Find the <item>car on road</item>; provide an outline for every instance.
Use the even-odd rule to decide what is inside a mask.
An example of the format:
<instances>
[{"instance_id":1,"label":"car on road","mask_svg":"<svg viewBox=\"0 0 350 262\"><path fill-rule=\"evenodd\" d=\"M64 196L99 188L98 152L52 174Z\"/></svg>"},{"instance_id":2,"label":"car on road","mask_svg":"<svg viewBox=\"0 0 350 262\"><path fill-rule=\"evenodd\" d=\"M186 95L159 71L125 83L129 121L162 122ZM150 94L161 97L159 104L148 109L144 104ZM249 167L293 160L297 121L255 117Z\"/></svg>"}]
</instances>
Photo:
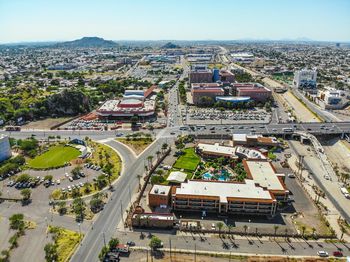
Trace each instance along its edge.
<instances>
[{"instance_id":1,"label":"car on road","mask_svg":"<svg viewBox=\"0 0 350 262\"><path fill-rule=\"evenodd\" d=\"M56 182L57 185L60 185L60 179L57 179Z\"/></svg>"},{"instance_id":2,"label":"car on road","mask_svg":"<svg viewBox=\"0 0 350 262\"><path fill-rule=\"evenodd\" d=\"M343 253L340 251L334 251L333 254L333 256L338 257L343 257Z\"/></svg>"},{"instance_id":3,"label":"car on road","mask_svg":"<svg viewBox=\"0 0 350 262\"><path fill-rule=\"evenodd\" d=\"M287 177L291 178L295 178L296 176L292 173L291 173L287 175L289 176Z\"/></svg>"},{"instance_id":4,"label":"car on road","mask_svg":"<svg viewBox=\"0 0 350 262\"><path fill-rule=\"evenodd\" d=\"M68 178L71 183L73 181L73 177L69 176L69 178Z\"/></svg>"},{"instance_id":5,"label":"car on road","mask_svg":"<svg viewBox=\"0 0 350 262\"><path fill-rule=\"evenodd\" d=\"M328 257L329 256L328 252L324 251L318 251L317 253L319 257Z\"/></svg>"},{"instance_id":6,"label":"car on road","mask_svg":"<svg viewBox=\"0 0 350 262\"><path fill-rule=\"evenodd\" d=\"M131 241L128 241L126 244L129 246L135 246L135 242Z\"/></svg>"}]
</instances>

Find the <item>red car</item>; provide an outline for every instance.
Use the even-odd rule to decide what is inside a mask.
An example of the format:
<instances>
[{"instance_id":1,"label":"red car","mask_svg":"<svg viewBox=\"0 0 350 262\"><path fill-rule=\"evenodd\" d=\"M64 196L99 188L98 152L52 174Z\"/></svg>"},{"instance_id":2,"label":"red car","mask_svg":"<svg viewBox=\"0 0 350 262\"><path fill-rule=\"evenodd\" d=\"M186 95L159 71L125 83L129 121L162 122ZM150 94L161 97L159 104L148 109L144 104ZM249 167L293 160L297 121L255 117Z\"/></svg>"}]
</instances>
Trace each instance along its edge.
<instances>
[{"instance_id":1,"label":"red car","mask_svg":"<svg viewBox=\"0 0 350 262\"><path fill-rule=\"evenodd\" d=\"M343 257L343 253L340 251L334 251L333 254L333 256L338 257Z\"/></svg>"}]
</instances>

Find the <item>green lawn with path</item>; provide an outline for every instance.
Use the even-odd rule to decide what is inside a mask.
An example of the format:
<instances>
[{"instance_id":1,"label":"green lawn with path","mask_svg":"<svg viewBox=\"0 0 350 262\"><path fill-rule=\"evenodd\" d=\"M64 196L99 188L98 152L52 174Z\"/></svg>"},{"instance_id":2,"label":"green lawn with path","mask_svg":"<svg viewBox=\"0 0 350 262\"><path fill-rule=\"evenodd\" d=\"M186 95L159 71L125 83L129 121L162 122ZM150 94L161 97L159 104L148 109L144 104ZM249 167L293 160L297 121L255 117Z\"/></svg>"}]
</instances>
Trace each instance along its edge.
<instances>
[{"instance_id":1,"label":"green lawn with path","mask_svg":"<svg viewBox=\"0 0 350 262\"><path fill-rule=\"evenodd\" d=\"M42 169L58 167L63 166L65 163L77 158L80 154L79 150L70 146L58 145L59 146L54 146L44 153L28 161L28 166L31 168L38 169Z\"/></svg>"},{"instance_id":2,"label":"green lawn with path","mask_svg":"<svg viewBox=\"0 0 350 262\"><path fill-rule=\"evenodd\" d=\"M190 171L195 171L195 170L198 165L200 161L200 157L195 153L195 149L191 147L192 148L186 148L183 150L184 154L179 157L175 163L173 167L178 169L182 169Z\"/></svg>"}]
</instances>

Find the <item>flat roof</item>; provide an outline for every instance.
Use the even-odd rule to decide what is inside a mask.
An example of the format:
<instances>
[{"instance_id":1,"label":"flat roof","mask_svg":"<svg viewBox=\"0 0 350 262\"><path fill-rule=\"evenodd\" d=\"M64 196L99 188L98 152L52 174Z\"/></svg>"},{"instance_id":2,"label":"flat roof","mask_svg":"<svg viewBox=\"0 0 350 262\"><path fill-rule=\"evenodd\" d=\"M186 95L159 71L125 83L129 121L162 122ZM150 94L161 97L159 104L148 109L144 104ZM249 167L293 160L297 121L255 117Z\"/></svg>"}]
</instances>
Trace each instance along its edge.
<instances>
[{"instance_id":1,"label":"flat roof","mask_svg":"<svg viewBox=\"0 0 350 262\"><path fill-rule=\"evenodd\" d=\"M255 181L246 179L243 183L220 182L212 181L201 181L191 180L186 183L182 183L180 187L176 188L176 195L191 195L204 196L219 197L221 203L227 202L227 198L236 198L266 200L273 201L274 199L268 190L264 190L263 188L256 185Z\"/></svg>"},{"instance_id":2,"label":"flat roof","mask_svg":"<svg viewBox=\"0 0 350 262\"><path fill-rule=\"evenodd\" d=\"M222 146L217 143L213 144L209 144L199 143L197 146L198 149L202 150L202 152L214 153L227 155L230 156L235 156L235 147L226 146Z\"/></svg>"},{"instance_id":3,"label":"flat roof","mask_svg":"<svg viewBox=\"0 0 350 262\"><path fill-rule=\"evenodd\" d=\"M167 181L176 182L177 182L181 183L185 181L187 177L187 174L183 172L179 171L174 171L170 173L167 179Z\"/></svg>"},{"instance_id":4,"label":"flat roof","mask_svg":"<svg viewBox=\"0 0 350 262\"><path fill-rule=\"evenodd\" d=\"M171 189L171 186L163 185L153 185L152 190L151 188L150 194L159 195L168 195Z\"/></svg>"},{"instance_id":5,"label":"flat roof","mask_svg":"<svg viewBox=\"0 0 350 262\"><path fill-rule=\"evenodd\" d=\"M244 162L245 168L246 166L248 170L246 170L255 182L259 184L259 185L268 189L271 190L286 191L285 187L284 186L281 182L278 176L284 176L284 174L277 174L274 169L270 162L266 161L245 160Z\"/></svg>"}]
</instances>

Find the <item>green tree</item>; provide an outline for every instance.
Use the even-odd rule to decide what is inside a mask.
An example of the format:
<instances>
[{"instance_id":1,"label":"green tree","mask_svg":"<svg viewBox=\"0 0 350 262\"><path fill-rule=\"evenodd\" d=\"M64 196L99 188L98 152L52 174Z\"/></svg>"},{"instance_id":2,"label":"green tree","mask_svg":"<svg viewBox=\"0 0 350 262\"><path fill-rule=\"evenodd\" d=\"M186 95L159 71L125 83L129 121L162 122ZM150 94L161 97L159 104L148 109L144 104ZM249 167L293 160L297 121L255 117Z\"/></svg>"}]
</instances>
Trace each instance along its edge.
<instances>
[{"instance_id":1,"label":"green tree","mask_svg":"<svg viewBox=\"0 0 350 262\"><path fill-rule=\"evenodd\" d=\"M94 212L98 211L99 210L100 210L103 205L103 203L102 199L98 198L92 198L90 201L90 209Z\"/></svg>"},{"instance_id":2,"label":"green tree","mask_svg":"<svg viewBox=\"0 0 350 262\"><path fill-rule=\"evenodd\" d=\"M18 176L16 180L16 182L27 182L32 178L27 174L22 174Z\"/></svg>"},{"instance_id":3,"label":"green tree","mask_svg":"<svg viewBox=\"0 0 350 262\"><path fill-rule=\"evenodd\" d=\"M20 193L22 197L23 202L24 201L28 201L30 199L31 195L31 190L27 188L23 189L22 189Z\"/></svg>"},{"instance_id":4,"label":"green tree","mask_svg":"<svg viewBox=\"0 0 350 262\"><path fill-rule=\"evenodd\" d=\"M14 214L9 218L10 224L10 228L16 230L24 230L25 226L24 217L24 215L20 213L16 213L18 214Z\"/></svg>"},{"instance_id":5,"label":"green tree","mask_svg":"<svg viewBox=\"0 0 350 262\"><path fill-rule=\"evenodd\" d=\"M51 175L45 175L44 178L44 180L51 181L53 180L53 176Z\"/></svg>"},{"instance_id":6,"label":"green tree","mask_svg":"<svg viewBox=\"0 0 350 262\"><path fill-rule=\"evenodd\" d=\"M80 171L81 173L82 167L80 166L76 166L76 167L72 169L71 173L73 178L76 179L80 178L79 177Z\"/></svg>"},{"instance_id":7,"label":"green tree","mask_svg":"<svg viewBox=\"0 0 350 262\"><path fill-rule=\"evenodd\" d=\"M84 212L86 208L85 202L79 197L75 199L74 199L72 203L72 209L73 211L76 215L76 220L81 221L83 220L84 216Z\"/></svg>"},{"instance_id":8,"label":"green tree","mask_svg":"<svg viewBox=\"0 0 350 262\"><path fill-rule=\"evenodd\" d=\"M160 239L156 236L152 236L151 240L150 241L149 246L153 249L151 250L156 250L156 249L161 247L162 245L162 243Z\"/></svg>"},{"instance_id":9,"label":"green tree","mask_svg":"<svg viewBox=\"0 0 350 262\"><path fill-rule=\"evenodd\" d=\"M47 243L44 248L45 254L45 258L47 262L53 262L58 261L58 258L57 245L53 243Z\"/></svg>"},{"instance_id":10,"label":"green tree","mask_svg":"<svg viewBox=\"0 0 350 262\"><path fill-rule=\"evenodd\" d=\"M103 246L99 254L99 256L98 256L100 261L103 261L108 252L108 250L109 250L107 246Z\"/></svg>"},{"instance_id":11,"label":"green tree","mask_svg":"<svg viewBox=\"0 0 350 262\"><path fill-rule=\"evenodd\" d=\"M116 249L115 248L120 242L118 238L113 238L109 241L108 245L110 250Z\"/></svg>"},{"instance_id":12,"label":"green tree","mask_svg":"<svg viewBox=\"0 0 350 262\"><path fill-rule=\"evenodd\" d=\"M215 225L218 227L219 231L219 236L221 233L221 231L224 225L222 222L219 222Z\"/></svg>"},{"instance_id":13,"label":"green tree","mask_svg":"<svg viewBox=\"0 0 350 262\"><path fill-rule=\"evenodd\" d=\"M62 215L66 214L67 210L66 203L65 201L61 201L59 202L58 203L58 212L61 216Z\"/></svg>"}]
</instances>

